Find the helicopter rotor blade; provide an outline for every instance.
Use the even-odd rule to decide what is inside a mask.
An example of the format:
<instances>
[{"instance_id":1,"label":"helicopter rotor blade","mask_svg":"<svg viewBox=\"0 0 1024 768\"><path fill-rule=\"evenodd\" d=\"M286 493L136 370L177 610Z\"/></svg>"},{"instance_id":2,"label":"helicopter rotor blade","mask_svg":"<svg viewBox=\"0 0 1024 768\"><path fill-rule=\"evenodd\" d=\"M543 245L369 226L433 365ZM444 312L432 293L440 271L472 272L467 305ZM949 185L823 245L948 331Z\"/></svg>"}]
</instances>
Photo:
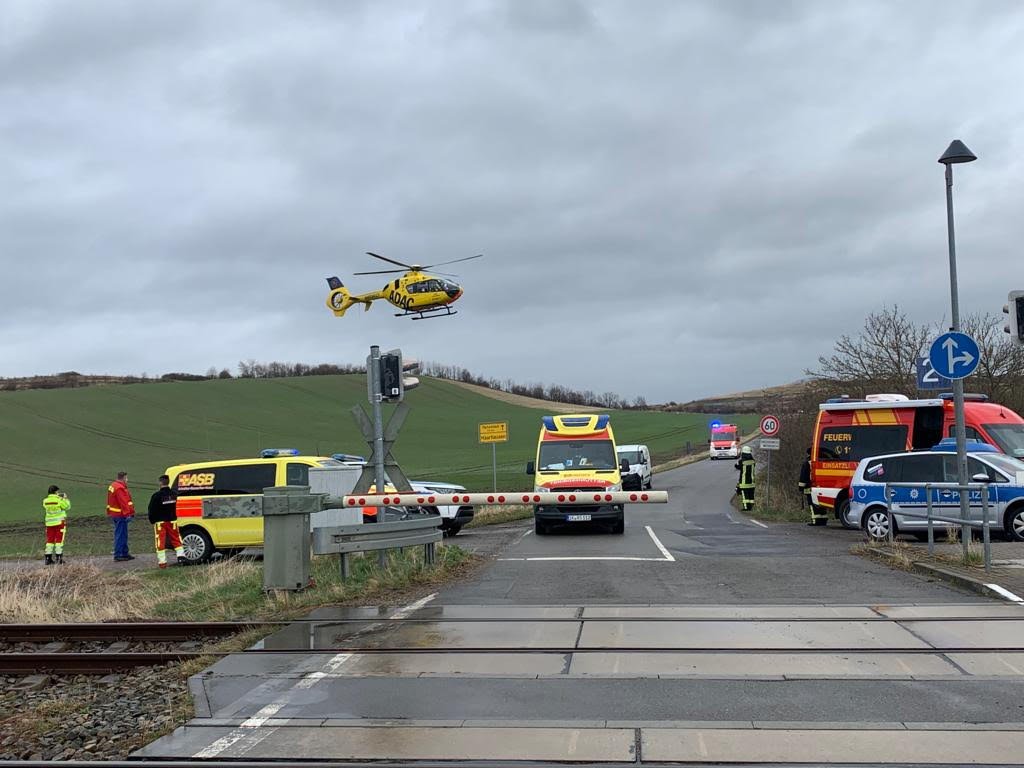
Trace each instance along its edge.
<instances>
[{"instance_id":1,"label":"helicopter rotor blade","mask_svg":"<svg viewBox=\"0 0 1024 768\"><path fill-rule=\"evenodd\" d=\"M433 265L427 265L422 268L425 269L431 269L436 266L441 266L454 263L462 262L474 259L483 257L483 254L478 254L476 255L438 263Z\"/></svg>"},{"instance_id":2,"label":"helicopter rotor blade","mask_svg":"<svg viewBox=\"0 0 1024 768\"><path fill-rule=\"evenodd\" d=\"M394 265L402 267L406 270L411 270L414 268L412 266L380 255L372 252L366 252L366 254Z\"/></svg>"},{"instance_id":3,"label":"helicopter rotor blade","mask_svg":"<svg viewBox=\"0 0 1024 768\"><path fill-rule=\"evenodd\" d=\"M367 275L390 274L397 274L405 272L409 270L399 269L393 270L366 271L351 273L354 275Z\"/></svg>"}]
</instances>

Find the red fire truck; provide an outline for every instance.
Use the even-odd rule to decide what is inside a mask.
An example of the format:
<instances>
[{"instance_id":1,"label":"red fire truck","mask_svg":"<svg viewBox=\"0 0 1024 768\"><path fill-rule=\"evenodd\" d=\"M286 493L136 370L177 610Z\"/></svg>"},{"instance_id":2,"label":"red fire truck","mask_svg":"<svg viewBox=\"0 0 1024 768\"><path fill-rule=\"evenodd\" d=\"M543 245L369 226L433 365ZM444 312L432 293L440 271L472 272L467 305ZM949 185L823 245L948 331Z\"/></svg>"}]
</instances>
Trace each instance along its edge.
<instances>
[{"instance_id":1,"label":"red fire truck","mask_svg":"<svg viewBox=\"0 0 1024 768\"><path fill-rule=\"evenodd\" d=\"M847 397L833 398L820 405L812 445L812 503L833 512L844 527L853 528L846 516L849 509L849 484L860 460L875 455L905 451L930 449L944 438L954 436L954 413L952 395L943 394L940 398L912 400L903 395L869 395L863 400L854 400ZM1001 405L989 402L984 395L965 395L966 438L990 444L1009 455L1024 459L1024 420L1015 412Z\"/></svg>"},{"instance_id":2,"label":"red fire truck","mask_svg":"<svg viewBox=\"0 0 1024 768\"><path fill-rule=\"evenodd\" d=\"M711 428L711 434L709 442L709 453L712 460L720 458L737 458L739 449L739 431L737 425L729 424L713 424Z\"/></svg>"}]
</instances>

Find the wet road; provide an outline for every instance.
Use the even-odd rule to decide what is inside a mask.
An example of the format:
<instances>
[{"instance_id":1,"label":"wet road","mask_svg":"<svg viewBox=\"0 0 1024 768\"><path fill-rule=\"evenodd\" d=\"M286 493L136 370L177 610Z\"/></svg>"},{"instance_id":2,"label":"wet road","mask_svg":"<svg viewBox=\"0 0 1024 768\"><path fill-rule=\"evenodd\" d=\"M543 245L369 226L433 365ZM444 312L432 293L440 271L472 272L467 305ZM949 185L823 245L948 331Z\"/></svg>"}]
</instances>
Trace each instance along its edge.
<instances>
[{"instance_id":1,"label":"wet road","mask_svg":"<svg viewBox=\"0 0 1024 768\"><path fill-rule=\"evenodd\" d=\"M596 528L564 528L551 535L539 537L527 530L481 578L441 593L438 602L477 604L558 604L567 602L665 604L938 602L965 601L977 599L944 585L873 563L849 552L851 545L861 540L861 534L838 527L812 528L798 524L770 524L766 528L733 509L728 502L737 477L731 461L705 461L655 476L654 487L669 491L669 504L627 507L627 529L623 536L612 536Z\"/></svg>"},{"instance_id":2,"label":"wet road","mask_svg":"<svg viewBox=\"0 0 1024 768\"><path fill-rule=\"evenodd\" d=\"M177 757L474 760L503 759L570 762L860 762L869 764L1015 762L1024 747L1024 608L985 600L848 554L858 533L793 525L761 525L734 512L727 502L735 476L730 464L704 462L658 476L654 486L670 490L670 505L628 508L625 536L575 529L540 538L523 526L495 561L473 579L401 608L324 609L268 638L251 652L229 656L193 681L198 716L187 726L142 751L146 756Z\"/></svg>"}]
</instances>

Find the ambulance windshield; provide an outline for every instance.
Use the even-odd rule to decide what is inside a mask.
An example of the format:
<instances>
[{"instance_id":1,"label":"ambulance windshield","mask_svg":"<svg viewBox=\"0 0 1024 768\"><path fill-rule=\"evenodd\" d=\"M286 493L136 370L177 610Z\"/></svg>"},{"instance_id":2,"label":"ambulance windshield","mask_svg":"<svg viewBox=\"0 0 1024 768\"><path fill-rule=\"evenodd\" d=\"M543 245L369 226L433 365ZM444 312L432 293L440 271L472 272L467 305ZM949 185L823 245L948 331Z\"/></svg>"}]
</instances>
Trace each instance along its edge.
<instances>
[{"instance_id":1,"label":"ambulance windshield","mask_svg":"<svg viewBox=\"0 0 1024 768\"><path fill-rule=\"evenodd\" d=\"M584 470L613 470L617 465L613 443L609 440L563 440L563 441L541 442L538 465L539 471Z\"/></svg>"}]
</instances>

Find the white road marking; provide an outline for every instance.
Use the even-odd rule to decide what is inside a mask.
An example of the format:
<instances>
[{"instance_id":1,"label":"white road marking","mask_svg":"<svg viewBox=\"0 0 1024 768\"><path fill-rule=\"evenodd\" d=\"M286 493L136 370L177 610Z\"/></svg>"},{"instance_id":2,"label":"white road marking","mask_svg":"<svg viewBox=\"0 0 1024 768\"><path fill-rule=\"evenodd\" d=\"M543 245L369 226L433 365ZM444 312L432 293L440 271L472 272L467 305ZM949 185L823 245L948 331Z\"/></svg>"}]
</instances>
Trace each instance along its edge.
<instances>
[{"instance_id":1,"label":"white road marking","mask_svg":"<svg viewBox=\"0 0 1024 768\"><path fill-rule=\"evenodd\" d=\"M770 527L765 524L757 520L751 518L750 522L765 529L767 529Z\"/></svg>"},{"instance_id":2,"label":"white road marking","mask_svg":"<svg viewBox=\"0 0 1024 768\"><path fill-rule=\"evenodd\" d=\"M289 691L285 691L281 697L260 709L256 714L246 719L239 726L195 754L194 758L214 758L244 739L246 743L238 749L239 757L260 743L275 730L271 727L263 727L265 723L276 716L280 710L289 704L291 690L308 690L321 680L336 674L340 668L357 654L347 652L333 655L319 670L307 673ZM390 616L388 620L401 620L423 607L436 597L438 593L433 593L399 609ZM367 627L364 632L373 627Z\"/></svg>"},{"instance_id":3,"label":"white road marking","mask_svg":"<svg viewBox=\"0 0 1024 768\"><path fill-rule=\"evenodd\" d=\"M423 607L437 597L437 592L432 594L401 608L389 617L390 620L398 620L406 618L412 613Z\"/></svg>"},{"instance_id":4,"label":"white road marking","mask_svg":"<svg viewBox=\"0 0 1024 768\"><path fill-rule=\"evenodd\" d=\"M547 556L525 557L514 557L498 558L499 561L533 562L538 561L619 561L642 562L675 562L675 559L654 533L650 525L646 525L645 529L661 553L663 557L621 556Z\"/></svg>"},{"instance_id":5,"label":"white road marking","mask_svg":"<svg viewBox=\"0 0 1024 768\"><path fill-rule=\"evenodd\" d=\"M987 587L1009 600L1019 604L1024 604L1024 598L1021 597L997 584L986 584Z\"/></svg>"},{"instance_id":6,"label":"white road marking","mask_svg":"<svg viewBox=\"0 0 1024 768\"><path fill-rule=\"evenodd\" d=\"M647 525L645 528L653 541L664 557L665 560L669 562L675 562L675 558L667 549L658 538L652 530L651 526Z\"/></svg>"},{"instance_id":7,"label":"white road marking","mask_svg":"<svg viewBox=\"0 0 1024 768\"><path fill-rule=\"evenodd\" d=\"M541 557L499 558L500 561L517 561L521 562L528 561L631 561L654 562L670 562L662 557L655 558L649 557L617 556L550 556L548 557Z\"/></svg>"}]
</instances>

